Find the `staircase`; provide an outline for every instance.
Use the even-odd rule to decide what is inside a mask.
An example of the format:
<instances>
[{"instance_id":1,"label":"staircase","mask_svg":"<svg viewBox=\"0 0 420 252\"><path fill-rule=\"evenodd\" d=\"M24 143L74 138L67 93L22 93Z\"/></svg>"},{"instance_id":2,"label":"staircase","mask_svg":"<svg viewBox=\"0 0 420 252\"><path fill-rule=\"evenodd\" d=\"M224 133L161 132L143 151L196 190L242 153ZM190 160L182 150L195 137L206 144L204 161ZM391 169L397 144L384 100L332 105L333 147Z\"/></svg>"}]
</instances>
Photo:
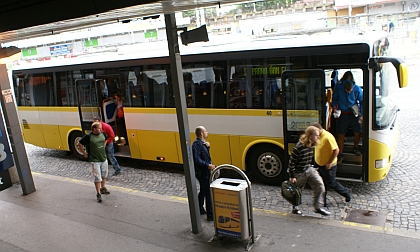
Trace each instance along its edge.
<instances>
[{"instance_id":1,"label":"staircase","mask_svg":"<svg viewBox=\"0 0 420 252\"><path fill-rule=\"evenodd\" d=\"M343 156L342 163L337 165L337 172L336 176L338 180L355 181L363 181L363 169L362 165L363 155L358 156L353 153L353 137L346 136L344 144ZM361 146L362 140L361 138L359 145L361 151L363 154L363 147Z\"/></svg>"}]
</instances>

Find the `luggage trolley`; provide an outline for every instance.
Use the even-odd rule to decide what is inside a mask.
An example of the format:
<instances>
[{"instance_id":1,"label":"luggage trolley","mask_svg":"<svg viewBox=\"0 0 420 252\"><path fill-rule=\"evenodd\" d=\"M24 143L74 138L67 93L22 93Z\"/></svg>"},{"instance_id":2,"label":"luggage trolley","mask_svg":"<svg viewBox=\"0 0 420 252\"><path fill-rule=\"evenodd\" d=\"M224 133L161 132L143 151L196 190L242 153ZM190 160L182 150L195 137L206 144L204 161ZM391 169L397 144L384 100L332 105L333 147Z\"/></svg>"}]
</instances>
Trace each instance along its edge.
<instances>
[{"instance_id":1,"label":"luggage trolley","mask_svg":"<svg viewBox=\"0 0 420 252\"><path fill-rule=\"evenodd\" d=\"M220 236L225 236L243 240L249 240L245 250L249 251L260 236L255 237L254 230L251 191L251 184L244 172L238 168L232 165L225 164L216 167L211 173L210 178L211 198L212 196L215 234L209 241L210 242L217 239ZM216 179L216 174L220 173L221 168L235 171L242 176L243 180L239 179L221 178Z\"/></svg>"}]
</instances>

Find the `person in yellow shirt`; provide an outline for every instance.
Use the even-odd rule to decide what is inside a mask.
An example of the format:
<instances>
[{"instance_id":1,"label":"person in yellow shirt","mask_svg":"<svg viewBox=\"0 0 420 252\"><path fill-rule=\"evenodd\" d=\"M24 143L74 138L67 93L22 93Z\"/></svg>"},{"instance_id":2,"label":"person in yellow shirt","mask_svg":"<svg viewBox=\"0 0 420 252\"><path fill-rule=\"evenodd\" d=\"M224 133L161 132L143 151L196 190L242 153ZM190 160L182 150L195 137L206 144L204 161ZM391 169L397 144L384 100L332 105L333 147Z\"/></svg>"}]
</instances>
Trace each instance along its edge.
<instances>
[{"instance_id":1,"label":"person in yellow shirt","mask_svg":"<svg viewBox=\"0 0 420 252\"><path fill-rule=\"evenodd\" d=\"M344 186L336 180L337 162L337 157L339 153L339 148L335 139L333 135L329 132L323 129L323 127L317 122L311 124L319 129L320 135L319 141L315 148L314 156L315 162L319 168L318 172L319 171L323 180L325 188L325 194L324 203L326 208L326 200L327 190L330 188L334 190L339 194L344 197L346 202L351 202L351 196L350 189Z\"/></svg>"}]
</instances>

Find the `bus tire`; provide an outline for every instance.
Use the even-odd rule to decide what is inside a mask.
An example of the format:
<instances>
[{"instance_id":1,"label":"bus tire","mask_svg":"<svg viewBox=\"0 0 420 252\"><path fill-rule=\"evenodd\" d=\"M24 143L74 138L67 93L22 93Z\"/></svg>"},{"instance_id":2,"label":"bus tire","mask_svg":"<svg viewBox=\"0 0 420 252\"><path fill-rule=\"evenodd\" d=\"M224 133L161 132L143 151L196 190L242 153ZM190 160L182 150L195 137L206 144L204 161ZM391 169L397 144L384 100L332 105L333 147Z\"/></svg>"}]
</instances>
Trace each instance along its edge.
<instances>
[{"instance_id":1,"label":"bus tire","mask_svg":"<svg viewBox=\"0 0 420 252\"><path fill-rule=\"evenodd\" d=\"M283 181L287 179L287 168L283 166L283 151L278 147L273 145L265 144L256 147L252 149L248 159L247 160L247 170L249 169L251 173L256 179L265 184L276 185L280 185Z\"/></svg>"},{"instance_id":2,"label":"bus tire","mask_svg":"<svg viewBox=\"0 0 420 252\"><path fill-rule=\"evenodd\" d=\"M78 131L74 131L76 132L71 133L69 140L69 146L72 153L75 157L81 160L86 160L83 155L83 152L79 149L78 144L78 143L82 137L82 132Z\"/></svg>"}]
</instances>

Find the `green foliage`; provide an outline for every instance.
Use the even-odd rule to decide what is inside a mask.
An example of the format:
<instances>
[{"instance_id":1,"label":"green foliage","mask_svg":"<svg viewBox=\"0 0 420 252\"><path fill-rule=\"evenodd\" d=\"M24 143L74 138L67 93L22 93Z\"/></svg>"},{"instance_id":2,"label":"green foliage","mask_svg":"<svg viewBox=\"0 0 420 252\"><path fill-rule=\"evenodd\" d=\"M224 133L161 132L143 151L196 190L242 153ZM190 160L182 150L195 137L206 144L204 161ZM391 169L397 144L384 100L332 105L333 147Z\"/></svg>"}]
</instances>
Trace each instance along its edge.
<instances>
[{"instance_id":1,"label":"green foliage","mask_svg":"<svg viewBox=\"0 0 420 252\"><path fill-rule=\"evenodd\" d=\"M228 14L243 13L248 13L256 11L262 11L267 10L278 9L282 7L287 7L295 3L298 0L270 0L266 1L250 2L239 4L236 7L236 9L229 11ZM217 15L216 7L205 8L205 13L206 17L213 17ZM185 17L195 17L195 9L191 10L185 11L182 12L184 18Z\"/></svg>"},{"instance_id":2,"label":"green foliage","mask_svg":"<svg viewBox=\"0 0 420 252\"><path fill-rule=\"evenodd\" d=\"M291 5L295 3L297 1L295 0L270 0L268 1L251 2L240 4L238 4L236 9L241 11L244 12L254 12L254 3L255 5L255 9L256 11L260 11L274 9L278 9L282 7L286 7Z\"/></svg>"},{"instance_id":3,"label":"green foliage","mask_svg":"<svg viewBox=\"0 0 420 252\"><path fill-rule=\"evenodd\" d=\"M190 10L184 11L182 13L182 17L195 17L195 9Z\"/></svg>"}]
</instances>

